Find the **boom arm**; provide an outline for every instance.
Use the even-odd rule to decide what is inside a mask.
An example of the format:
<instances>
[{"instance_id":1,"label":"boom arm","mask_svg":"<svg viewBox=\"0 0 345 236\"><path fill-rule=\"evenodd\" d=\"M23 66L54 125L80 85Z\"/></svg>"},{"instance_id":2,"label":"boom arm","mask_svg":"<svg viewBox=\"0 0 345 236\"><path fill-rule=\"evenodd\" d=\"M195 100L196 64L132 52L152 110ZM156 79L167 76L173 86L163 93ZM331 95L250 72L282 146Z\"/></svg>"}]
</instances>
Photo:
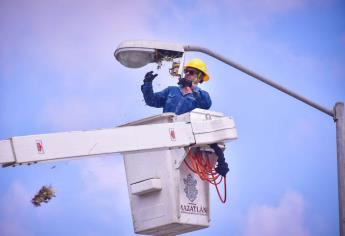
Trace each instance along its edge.
<instances>
[{"instance_id":1,"label":"boom arm","mask_svg":"<svg viewBox=\"0 0 345 236\"><path fill-rule=\"evenodd\" d=\"M143 150L185 147L193 145L202 145L225 141L237 138L237 134L233 120L228 117L212 117L208 114L209 119L191 119L193 112L186 115L177 116L173 114L168 113L157 116L151 117L116 128L85 131L77 131L13 137L9 139L0 141L0 163L3 167L26 163L27 164L60 159L64 160L77 157L114 153L120 153ZM156 123L161 120L165 121L169 119L170 123Z\"/></svg>"}]
</instances>

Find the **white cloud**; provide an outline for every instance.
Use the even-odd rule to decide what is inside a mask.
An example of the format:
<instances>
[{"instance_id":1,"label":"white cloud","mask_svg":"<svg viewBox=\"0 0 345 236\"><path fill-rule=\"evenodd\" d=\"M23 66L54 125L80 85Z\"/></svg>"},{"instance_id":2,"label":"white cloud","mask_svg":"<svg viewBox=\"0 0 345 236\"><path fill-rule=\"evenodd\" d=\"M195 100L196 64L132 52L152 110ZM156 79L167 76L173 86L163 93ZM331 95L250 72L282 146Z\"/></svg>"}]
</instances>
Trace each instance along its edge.
<instances>
[{"instance_id":1,"label":"white cloud","mask_svg":"<svg viewBox=\"0 0 345 236\"><path fill-rule=\"evenodd\" d=\"M250 209L245 228L244 236L263 236L261 235L270 236L292 236L290 235L299 236L308 236L309 234L308 230L305 225L304 212L304 202L303 197L299 194L295 192L287 192L282 198L278 206L268 206L264 205L260 206L255 206Z\"/></svg>"},{"instance_id":2,"label":"white cloud","mask_svg":"<svg viewBox=\"0 0 345 236\"><path fill-rule=\"evenodd\" d=\"M118 217L122 217L128 219L127 217L130 217L130 207L128 195L126 177L122 157L116 154L116 157L110 155L104 158L98 157L83 161L81 165L80 176L83 183L82 191L80 195L80 199L85 202L88 202L88 206L92 209L102 210L102 213L98 217L99 221L109 226L114 224L114 213Z\"/></svg>"},{"instance_id":3,"label":"white cloud","mask_svg":"<svg viewBox=\"0 0 345 236\"><path fill-rule=\"evenodd\" d=\"M0 202L0 235L9 236L28 236L33 235L29 231L25 226L25 219L24 214L25 212L31 204L27 204L31 200L30 195L27 191L21 184L17 182L13 182L10 186L7 192L1 197Z\"/></svg>"},{"instance_id":4,"label":"white cloud","mask_svg":"<svg viewBox=\"0 0 345 236\"><path fill-rule=\"evenodd\" d=\"M139 1L110 1L104 0L95 2L90 0L82 1L78 0L72 2L64 0L60 1L15 1L8 1L2 5L0 34L7 37L0 37L0 42L4 50L1 55L6 67L6 78L13 78L13 71L19 71L17 63L6 63L10 58L15 56L20 57L29 65L30 69L26 79L37 81L44 76L36 76L43 70L51 70L50 76L45 75L40 84L49 82L56 75L67 87L79 85L90 86L99 84L109 71L109 66L114 64L112 52L120 41L135 37L151 38L149 17L155 9L151 0Z\"/></svg>"},{"instance_id":5,"label":"white cloud","mask_svg":"<svg viewBox=\"0 0 345 236\"><path fill-rule=\"evenodd\" d=\"M27 204L23 204L30 200L30 195L27 191L21 184L17 182L13 182L10 186L7 192L2 196L0 208L2 213L5 213L5 216L11 218L15 218L17 217L19 212L15 212L21 209L27 208Z\"/></svg>"},{"instance_id":6,"label":"white cloud","mask_svg":"<svg viewBox=\"0 0 345 236\"><path fill-rule=\"evenodd\" d=\"M86 184L86 186L90 192L96 191L111 192L115 190L117 186L121 185L126 184L124 167L121 160L109 160L115 158L123 158L117 154L115 157L107 157L103 158L99 157L86 160L84 164L80 167L82 168L81 173L82 177Z\"/></svg>"},{"instance_id":7,"label":"white cloud","mask_svg":"<svg viewBox=\"0 0 345 236\"><path fill-rule=\"evenodd\" d=\"M90 0L78 0L71 2L66 0L58 1L44 1L40 0L28 1L20 1L16 0L5 2L2 6L0 18L0 34L7 37L0 37L0 42L4 51L2 51L0 57L2 75L1 80L17 81L18 86L30 84L36 86L25 91L33 92L32 99L25 98L41 126L50 126L53 131L86 129L97 127L93 122L100 122L117 118L128 110L128 100L139 101L134 95L129 96L123 88L125 81L127 85L133 80L119 79L124 77L131 78L131 72L115 61L113 53L120 41L138 38L152 38L150 20L158 4L150 0L113 1L109 0L94 1ZM18 100L24 98L17 95L17 88L12 87L2 96L10 97L13 92ZM135 92L140 95L139 84ZM14 109L22 109L18 106L10 106ZM17 76L21 72L26 76ZM40 101L38 105L35 101Z\"/></svg>"},{"instance_id":8,"label":"white cloud","mask_svg":"<svg viewBox=\"0 0 345 236\"><path fill-rule=\"evenodd\" d=\"M53 127L58 130L68 130L66 129L78 130L88 126L95 116L95 114L89 104L84 100L83 102L82 98L74 97L69 97L68 102L65 101L65 99L58 101L50 101L44 108L43 113L41 117L42 122L49 124L50 127Z\"/></svg>"},{"instance_id":9,"label":"white cloud","mask_svg":"<svg viewBox=\"0 0 345 236\"><path fill-rule=\"evenodd\" d=\"M9 236L27 236L30 234L24 229L23 229L22 225L18 224L18 223L13 221L9 221L5 220L6 221L0 222L0 235Z\"/></svg>"},{"instance_id":10,"label":"white cloud","mask_svg":"<svg viewBox=\"0 0 345 236\"><path fill-rule=\"evenodd\" d=\"M124 206L127 211L129 205L127 203L129 202L128 197L126 177L122 157L118 155L114 156L109 156L105 158L94 158L87 160L85 160L81 166L81 177L85 185L83 195L85 198L92 199L94 203L102 206L106 206L119 208L123 208Z\"/></svg>"}]
</instances>

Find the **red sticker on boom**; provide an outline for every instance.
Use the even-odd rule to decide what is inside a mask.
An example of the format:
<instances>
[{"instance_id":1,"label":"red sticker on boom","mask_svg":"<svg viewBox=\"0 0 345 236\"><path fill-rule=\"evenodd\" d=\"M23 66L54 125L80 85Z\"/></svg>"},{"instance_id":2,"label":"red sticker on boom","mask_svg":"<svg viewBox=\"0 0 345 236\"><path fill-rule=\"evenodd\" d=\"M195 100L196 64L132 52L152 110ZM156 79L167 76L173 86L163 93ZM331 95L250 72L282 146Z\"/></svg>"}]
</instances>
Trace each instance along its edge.
<instances>
[{"instance_id":1,"label":"red sticker on boom","mask_svg":"<svg viewBox=\"0 0 345 236\"><path fill-rule=\"evenodd\" d=\"M176 137L175 132L173 128L170 128L169 131L171 140L174 141L176 140Z\"/></svg>"},{"instance_id":2,"label":"red sticker on boom","mask_svg":"<svg viewBox=\"0 0 345 236\"><path fill-rule=\"evenodd\" d=\"M42 140L36 140L36 144L37 152L40 154L44 154L44 150L42 142Z\"/></svg>"}]
</instances>

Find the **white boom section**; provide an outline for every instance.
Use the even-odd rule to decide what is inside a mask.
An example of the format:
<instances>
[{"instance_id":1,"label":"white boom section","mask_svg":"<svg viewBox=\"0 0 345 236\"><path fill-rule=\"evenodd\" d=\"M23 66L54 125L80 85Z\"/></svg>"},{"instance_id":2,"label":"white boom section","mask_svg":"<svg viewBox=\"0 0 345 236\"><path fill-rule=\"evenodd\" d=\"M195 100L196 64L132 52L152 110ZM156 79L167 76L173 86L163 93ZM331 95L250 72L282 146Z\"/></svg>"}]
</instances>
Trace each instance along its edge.
<instances>
[{"instance_id":1,"label":"white boom section","mask_svg":"<svg viewBox=\"0 0 345 236\"><path fill-rule=\"evenodd\" d=\"M119 127L114 128L86 131L78 131L54 133L13 137L9 139L0 141L0 165L5 166L53 160L112 153L120 153L143 150L185 147L193 145L201 145L219 142L237 138L234 122L231 118L227 117L215 116L211 119L204 120L196 119L194 114L202 114L207 113L210 118L210 112L197 109L199 113L195 112L188 113L189 115L185 115L177 116L171 113L166 113L158 116L154 116ZM166 121L171 123L154 123L156 119L162 121L162 117L166 117ZM148 122L154 124L144 124L147 120Z\"/></svg>"}]
</instances>

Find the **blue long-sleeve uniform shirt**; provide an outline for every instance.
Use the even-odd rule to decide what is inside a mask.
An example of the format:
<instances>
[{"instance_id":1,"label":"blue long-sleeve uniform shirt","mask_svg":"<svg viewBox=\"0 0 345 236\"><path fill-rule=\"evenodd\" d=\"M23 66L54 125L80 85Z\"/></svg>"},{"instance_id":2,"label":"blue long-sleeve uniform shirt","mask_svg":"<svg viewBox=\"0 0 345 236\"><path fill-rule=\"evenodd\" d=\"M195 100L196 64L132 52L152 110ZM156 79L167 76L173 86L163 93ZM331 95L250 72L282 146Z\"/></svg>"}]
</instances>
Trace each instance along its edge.
<instances>
[{"instance_id":1,"label":"blue long-sleeve uniform shirt","mask_svg":"<svg viewBox=\"0 0 345 236\"><path fill-rule=\"evenodd\" d=\"M144 98L146 104L150 106L159 108L163 107L163 113L168 112L172 112L178 115L191 111L196 108L206 109L210 108L212 103L210 97L208 93L195 86L193 89L193 93L189 93L184 95L183 96L182 87L170 86L163 90L159 92L153 93L152 82L144 82L141 88Z\"/></svg>"}]
</instances>

